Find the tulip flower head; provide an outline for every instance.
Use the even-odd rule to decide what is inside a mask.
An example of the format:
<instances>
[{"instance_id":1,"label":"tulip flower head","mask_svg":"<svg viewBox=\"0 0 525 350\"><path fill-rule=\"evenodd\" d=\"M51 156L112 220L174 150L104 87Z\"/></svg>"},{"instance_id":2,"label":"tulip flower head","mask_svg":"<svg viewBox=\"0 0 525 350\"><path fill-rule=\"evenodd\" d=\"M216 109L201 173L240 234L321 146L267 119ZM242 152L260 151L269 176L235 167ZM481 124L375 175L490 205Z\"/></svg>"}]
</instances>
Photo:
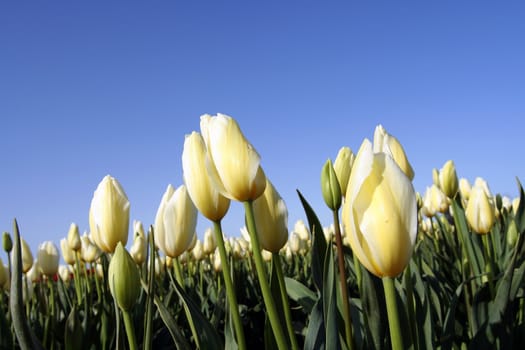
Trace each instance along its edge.
<instances>
[{"instance_id":1,"label":"tulip flower head","mask_svg":"<svg viewBox=\"0 0 525 350\"><path fill-rule=\"evenodd\" d=\"M262 196L261 196L253 202L253 206L255 215L255 223L257 228L257 233L261 247L266 250L276 253L284 246L288 238L288 212L284 201L276 190L271 182L267 180L266 188Z\"/></svg>"},{"instance_id":2,"label":"tulip flower head","mask_svg":"<svg viewBox=\"0 0 525 350\"><path fill-rule=\"evenodd\" d=\"M417 231L417 208L415 192L411 180L388 153L381 152L375 153L369 140L365 139L356 157L348 185L345 203L343 207L342 217L346 235L353 251L357 256L362 264L372 273L379 277L394 277L401 273L411 258Z\"/></svg>"},{"instance_id":3,"label":"tulip flower head","mask_svg":"<svg viewBox=\"0 0 525 350\"><path fill-rule=\"evenodd\" d=\"M183 177L189 194L193 202L199 211L207 218L212 221L218 221L222 219L228 211L230 203L229 199L221 195L213 183L206 169L206 145L201 135L197 131L185 137L184 147L182 157Z\"/></svg>"},{"instance_id":4,"label":"tulip flower head","mask_svg":"<svg viewBox=\"0 0 525 350\"><path fill-rule=\"evenodd\" d=\"M206 145L208 158L207 167L213 182L219 192L224 196L233 200L242 201L254 200L263 194L266 184L266 177L260 165L260 157L254 147L250 144L241 131L239 126L233 118L222 114L214 116L206 115L201 116L200 129Z\"/></svg>"},{"instance_id":5,"label":"tulip flower head","mask_svg":"<svg viewBox=\"0 0 525 350\"><path fill-rule=\"evenodd\" d=\"M479 234L485 234L489 233L495 221L495 213L494 206L487 195L486 188L481 184L473 186L471 190L465 213L467 221L474 231Z\"/></svg>"},{"instance_id":6,"label":"tulip flower head","mask_svg":"<svg viewBox=\"0 0 525 350\"><path fill-rule=\"evenodd\" d=\"M95 190L91 204L89 215L89 224L93 240L100 249L107 253L113 253L118 242L122 242L123 246L127 243L129 226L129 215L130 205L127 196L119 182L111 176L106 175Z\"/></svg>"},{"instance_id":7,"label":"tulip flower head","mask_svg":"<svg viewBox=\"0 0 525 350\"><path fill-rule=\"evenodd\" d=\"M172 258L176 258L185 251L186 251L192 242L197 222L197 210L188 194L185 185L182 185L175 190L170 184L162 198L155 220L155 241L159 248L168 256Z\"/></svg>"},{"instance_id":8,"label":"tulip flower head","mask_svg":"<svg viewBox=\"0 0 525 350\"><path fill-rule=\"evenodd\" d=\"M439 187L448 198L454 198L458 190L459 185L458 182L458 178L456 173L456 169L453 160L448 160L441 169L439 173Z\"/></svg>"},{"instance_id":9,"label":"tulip flower head","mask_svg":"<svg viewBox=\"0 0 525 350\"><path fill-rule=\"evenodd\" d=\"M37 254L37 259L39 263L39 267L42 273L47 276L53 276L58 272L59 258L58 250L56 246L53 242L49 241L44 241L39 247Z\"/></svg>"},{"instance_id":10,"label":"tulip flower head","mask_svg":"<svg viewBox=\"0 0 525 350\"><path fill-rule=\"evenodd\" d=\"M78 251L81 249L81 244L79 230L78 226L76 223L72 223L68 232L67 238L68 244L71 250Z\"/></svg>"},{"instance_id":11,"label":"tulip flower head","mask_svg":"<svg viewBox=\"0 0 525 350\"><path fill-rule=\"evenodd\" d=\"M390 156L396 163L400 168L409 178L411 181L414 177L414 172L412 167L409 162L405 152L402 146L398 140L393 136L386 132L386 131L382 125L378 125L375 130L374 134L373 147L374 153L382 152Z\"/></svg>"},{"instance_id":12,"label":"tulip flower head","mask_svg":"<svg viewBox=\"0 0 525 350\"><path fill-rule=\"evenodd\" d=\"M345 195L350 175L354 160L354 155L352 151L349 147L343 146L345 147L341 147L333 164L334 170L336 174L341 188L341 192L343 196Z\"/></svg>"}]
</instances>

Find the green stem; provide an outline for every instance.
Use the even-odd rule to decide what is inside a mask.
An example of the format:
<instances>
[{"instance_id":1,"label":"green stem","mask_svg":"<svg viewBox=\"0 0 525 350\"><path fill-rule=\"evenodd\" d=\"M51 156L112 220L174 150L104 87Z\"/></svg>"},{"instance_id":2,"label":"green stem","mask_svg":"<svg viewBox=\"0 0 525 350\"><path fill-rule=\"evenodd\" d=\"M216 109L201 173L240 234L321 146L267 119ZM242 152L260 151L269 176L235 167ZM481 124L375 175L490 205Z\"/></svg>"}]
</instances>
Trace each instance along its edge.
<instances>
[{"instance_id":1,"label":"green stem","mask_svg":"<svg viewBox=\"0 0 525 350\"><path fill-rule=\"evenodd\" d=\"M75 251L74 281L77 299L77 305L80 305L82 296L80 283L80 263L79 254L81 254L77 251Z\"/></svg>"},{"instance_id":2,"label":"green stem","mask_svg":"<svg viewBox=\"0 0 525 350\"><path fill-rule=\"evenodd\" d=\"M268 316L278 347L280 350L288 349L288 345L281 326L275 303L273 299L267 278L268 275L263 261L258 237L257 235L252 201L246 201L244 204L246 215L246 221L252 247L256 270Z\"/></svg>"},{"instance_id":3,"label":"green stem","mask_svg":"<svg viewBox=\"0 0 525 350\"><path fill-rule=\"evenodd\" d=\"M495 291L493 281L493 262L492 257L490 251L490 239L487 234L483 234L482 237L483 244L485 256L485 267L491 296L491 300L494 299L495 295Z\"/></svg>"},{"instance_id":4,"label":"green stem","mask_svg":"<svg viewBox=\"0 0 525 350\"><path fill-rule=\"evenodd\" d=\"M130 350L136 350L138 349L133 324L130 313L127 311L122 310L123 317L126 331Z\"/></svg>"},{"instance_id":5,"label":"green stem","mask_svg":"<svg viewBox=\"0 0 525 350\"><path fill-rule=\"evenodd\" d=\"M340 229L340 225L337 210L333 210L333 216L337 250L339 276L342 300L343 304L343 313L345 328L346 343L350 350L355 348L353 339L352 326L352 321L350 312L350 308L348 294L348 289L347 285L345 267L343 247L341 234Z\"/></svg>"},{"instance_id":6,"label":"green stem","mask_svg":"<svg viewBox=\"0 0 525 350\"><path fill-rule=\"evenodd\" d=\"M390 277L383 277L382 280L385 295L387 310L391 340L392 350L404 350L402 335L399 320L398 308L397 307L396 292L394 284L394 278Z\"/></svg>"},{"instance_id":7,"label":"green stem","mask_svg":"<svg viewBox=\"0 0 525 350\"><path fill-rule=\"evenodd\" d=\"M155 269L155 246L154 239L153 228L151 225L148 236L149 242L149 254L148 259L149 269L146 268L143 270L149 272L142 275L147 277L147 293L146 310L146 314L144 332L144 336L143 349L151 349L152 345L152 333L153 313L154 291Z\"/></svg>"},{"instance_id":8,"label":"green stem","mask_svg":"<svg viewBox=\"0 0 525 350\"><path fill-rule=\"evenodd\" d=\"M298 350L299 348L295 334L293 328L291 315L286 288L282 266L281 262L281 258L279 253L272 253L272 260L275 264L280 290L281 298L288 334L291 341L291 345L293 350Z\"/></svg>"},{"instance_id":9,"label":"green stem","mask_svg":"<svg viewBox=\"0 0 525 350\"><path fill-rule=\"evenodd\" d=\"M230 268L226 252L221 225L221 221L213 221L215 237L222 265L222 271L226 289L226 292L229 304L236 335L237 335L237 342L240 350L246 349L245 337L239 312L239 309L234 287L230 273Z\"/></svg>"}]
</instances>

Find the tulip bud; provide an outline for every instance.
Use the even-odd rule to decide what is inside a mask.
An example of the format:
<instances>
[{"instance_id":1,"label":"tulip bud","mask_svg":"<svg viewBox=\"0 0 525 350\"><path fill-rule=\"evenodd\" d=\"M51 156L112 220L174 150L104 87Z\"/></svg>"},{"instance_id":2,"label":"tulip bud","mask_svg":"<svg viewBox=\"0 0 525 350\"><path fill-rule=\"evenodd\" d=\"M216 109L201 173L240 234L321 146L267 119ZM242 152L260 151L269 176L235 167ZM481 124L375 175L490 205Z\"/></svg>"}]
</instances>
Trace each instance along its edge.
<instances>
[{"instance_id":1,"label":"tulip bud","mask_svg":"<svg viewBox=\"0 0 525 350\"><path fill-rule=\"evenodd\" d=\"M465 213L467 221L474 231L479 234L485 234L489 233L494 223L495 219L494 207L486 193L485 189L480 185L474 185L471 190Z\"/></svg>"},{"instance_id":2,"label":"tulip bud","mask_svg":"<svg viewBox=\"0 0 525 350\"><path fill-rule=\"evenodd\" d=\"M107 174L102 180L95 191L91 204L89 215L89 223L92 236L95 243L102 251L109 253L113 253L118 242L122 242L125 246L128 239L130 203L123 189L117 180Z\"/></svg>"},{"instance_id":3,"label":"tulip bud","mask_svg":"<svg viewBox=\"0 0 525 350\"><path fill-rule=\"evenodd\" d=\"M461 178L459 181L459 191L464 201L468 201L469 197L470 197L471 187L471 186L468 180L464 178Z\"/></svg>"},{"instance_id":4,"label":"tulip bud","mask_svg":"<svg viewBox=\"0 0 525 350\"><path fill-rule=\"evenodd\" d=\"M346 193L346 191L354 159L354 155L349 147L342 147L339 151L333 165L334 170L337 176L338 181L341 188L341 193L343 197Z\"/></svg>"},{"instance_id":5,"label":"tulip bud","mask_svg":"<svg viewBox=\"0 0 525 350\"><path fill-rule=\"evenodd\" d=\"M253 202L253 206L255 222L257 229L257 235L262 248L271 252L277 253L284 245L288 238L288 231L287 226L288 222L288 212L284 201L276 190L271 182L267 180L266 188L262 196L261 196Z\"/></svg>"},{"instance_id":6,"label":"tulip bud","mask_svg":"<svg viewBox=\"0 0 525 350\"><path fill-rule=\"evenodd\" d=\"M72 250L69 245L67 238L63 238L60 242L60 247L62 252L62 256L65 262L70 265L74 265L76 260L75 255L75 251Z\"/></svg>"},{"instance_id":7,"label":"tulip bud","mask_svg":"<svg viewBox=\"0 0 525 350\"><path fill-rule=\"evenodd\" d=\"M292 232L290 235L288 242L291 252L292 252L295 254L299 253L300 247L300 239L296 232Z\"/></svg>"},{"instance_id":8,"label":"tulip bud","mask_svg":"<svg viewBox=\"0 0 525 350\"><path fill-rule=\"evenodd\" d=\"M341 189L338 179L332 164L331 160L327 160L327 161L323 167L321 174L321 182L322 194L325 202L328 207L333 210L337 210L340 208L342 200Z\"/></svg>"},{"instance_id":9,"label":"tulip bud","mask_svg":"<svg viewBox=\"0 0 525 350\"><path fill-rule=\"evenodd\" d=\"M449 206L448 200L444 193L434 184L427 188L423 201L423 205L422 210L424 215L428 217L432 217L438 212L445 213Z\"/></svg>"},{"instance_id":10,"label":"tulip bud","mask_svg":"<svg viewBox=\"0 0 525 350\"><path fill-rule=\"evenodd\" d=\"M141 288L139 272L136 264L124 247L121 242L118 242L113 256L110 262L108 272L108 281L111 293L120 308L125 311L130 311L136 303L139 296Z\"/></svg>"},{"instance_id":11,"label":"tulip bud","mask_svg":"<svg viewBox=\"0 0 525 350\"><path fill-rule=\"evenodd\" d=\"M203 250L206 255L208 255L215 251L215 250L217 246L214 235L211 228L209 228L205 230L204 235Z\"/></svg>"},{"instance_id":12,"label":"tulip bud","mask_svg":"<svg viewBox=\"0 0 525 350\"><path fill-rule=\"evenodd\" d=\"M170 184L162 198L155 220L155 241L159 248L163 251L165 255L175 258L187 250L193 239L197 222L197 210L190 198L187 192L185 185L182 185L175 190Z\"/></svg>"},{"instance_id":13,"label":"tulip bud","mask_svg":"<svg viewBox=\"0 0 525 350\"><path fill-rule=\"evenodd\" d=\"M507 245L508 243L509 247L514 247L516 243L518 236L517 226L516 225L515 220L510 220L509 225L507 231L507 236L506 234L507 241Z\"/></svg>"},{"instance_id":14,"label":"tulip bud","mask_svg":"<svg viewBox=\"0 0 525 350\"><path fill-rule=\"evenodd\" d=\"M72 223L68 232L67 239L68 244L70 248L74 251L79 251L81 248L81 244L79 230L77 224L73 223Z\"/></svg>"},{"instance_id":15,"label":"tulip bud","mask_svg":"<svg viewBox=\"0 0 525 350\"><path fill-rule=\"evenodd\" d=\"M294 225L294 227L293 232L297 233L301 240L305 241L309 241L311 235L309 230L304 221L299 219L299 221L298 219Z\"/></svg>"},{"instance_id":16,"label":"tulip bud","mask_svg":"<svg viewBox=\"0 0 525 350\"><path fill-rule=\"evenodd\" d=\"M22 265L22 269L23 273L27 273L31 268L33 265L33 256L31 252L30 248L25 239L21 238L21 251Z\"/></svg>"},{"instance_id":17,"label":"tulip bud","mask_svg":"<svg viewBox=\"0 0 525 350\"><path fill-rule=\"evenodd\" d=\"M3 232L3 239L2 244L3 242L3 248L6 253L10 253L12 249L13 245L11 237L9 233L7 232Z\"/></svg>"},{"instance_id":18,"label":"tulip bud","mask_svg":"<svg viewBox=\"0 0 525 350\"><path fill-rule=\"evenodd\" d=\"M228 211L230 203L229 199L221 195L213 183L206 169L206 145L201 135L197 131L185 137L184 147L182 156L183 176L189 194L193 202L199 211L207 218L212 221L218 221L222 219Z\"/></svg>"},{"instance_id":19,"label":"tulip bud","mask_svg":"<svg viewBox=\"0 0 525 350\"><path fill-rule=\"evenodd\" d=\"M267 262L267 263L271 262L272 258L272 252L266 250L262 250L261 253L263 261Z\"/></svg>"},{"instance_id":20,"label":"tulip bud","mask_svg":"<svg viewBox=\"0 0 525 350\"><path fill-rule=\"evenodd\" d=\"M217 190L224 196L237 201L245 201L254 200L263 194L266 184L266 177L260 165L260 157L254 147L250 144L241 131L239 126L233 118L222 114L217 114L217 116L203 115L200 123L201 133L206 144L208 160L207 164L208 171Z\"/></svg>"},{"instance_id":21,"label":"tulip bud","mask_svg":"<svg viewBox=\"0 0 525 350\"><path fill-rule=\"evenodd\" d=\"M213 265L215 272L221 272L222 270L222 263L218 249L214 252L213 257Z\"/></svg>"},{"instance_id":22,"label":"tulip bud","mask_svg":"<svg viewBox=\"0 0 525 350\"><path fill-rule=\"evenodd\" d=\"M439 173L439 187L447 197L452 199L456 194L458 190L458 180L454 163L451 159L444 164Z\"/></svg>"},{"instance_id":23,"label":"tulip bud","mask_svg":"<svg viewBox=\"0 0 525 350\"><path fill-rule=\"evenodd\" d=\"M361 262L370 272L379 277L395 277L403 271L411 258L417 232L417 208L415 192L409 177L403 171L395 160L387 153L374 153L371 142L365 139L356 157L348 185L346 200L343 206L342 217L346 235L353 251Z\"/></svg>"},{"instance_id":24,"label":"tulip bud","mask_svg":"<svg viewBox=\"0 0 525 350\"><path fill-rule=\"evenodd\" d=\"M71 274L69 269L68 266L64 265L60 265L58 268L58 272L59 276L64 283L66 283L70 281L71 279Z\"/></svg>"},{"instance_id":25,"label":"tulip bud","mask_svg":"<svg viewBox=\"0 0 525 350\"><path fill-rule=\"evenodd\" d=\"M101 253L98 247L91 241L86 233L84 233L81 238L81 257L84 262L89 263L93 263L101 254Z\"/></svg>"},{"instance_id":26,"label":"tulip bud","mask_svg":"<svg viewBox=\"0 0 525 350\"><path fill-rule=\"evenodd\" d=\"M440 187L439 173L438 169L434 168L432 170L432 176L433 184L438 187Z\"/></svg>"},{"instance_id":27,"label":"tulip bud","mask_svg":"<svg viewBox=\"0 0 525 350\"><path fill-rule=\"evenodd\" d=\"M400 168L408 177L411 181L414 177L414 173L413 169L410 164L403 148L397 139L393 135L388 134L381 124L376 127L374 134L373 147L374 153L382 152L390 156Z\"/></svg>"},{"instance_id":28,"label":"tulip bud","mask_svg":"<svg viewBox=\"0 0 525 350\"><path fill-rule=\"evenodd\" d=\"M58 269L59 259L58 250L54 243L50 241L45 241L40 245L38 250L37 257L39 264L40 269L43 274L47 276L52 276L58 273Z\"/></svg>"},{"instance_id":29,"label":"tulip bud","mask_svg":"<svg viewBox=\"0 0 525 350\"><path fill-rule=\"evenodd\" d=\"M194 247L191 252L195 260L199 261L204 257L203 246L202 242L199 240L198 239Z\"/></svg>"},{"instance_id":30,"label":"tulip bud","mask_svg":"<svg viewBox=\"0 0 525 350\"><path fill-rule=\"evenodd\" d=\"M142 222L138 220L134 220L133 223L133 227L134 237L139 236L143 237L144 239L146 238Z\"/></svg>"},{"instance_id":31,"label":"tulip bud","mask_svg":"<svg viewBox=\"0 0 525 350\"><path fill-rule=\"evenodd\" d=\"M139 234L140 235L136 235L133 244L130 249L130 254L137 265L141 265L145 262L147 254L147 246L145 238Z\"/></svg>"}]
</instances>

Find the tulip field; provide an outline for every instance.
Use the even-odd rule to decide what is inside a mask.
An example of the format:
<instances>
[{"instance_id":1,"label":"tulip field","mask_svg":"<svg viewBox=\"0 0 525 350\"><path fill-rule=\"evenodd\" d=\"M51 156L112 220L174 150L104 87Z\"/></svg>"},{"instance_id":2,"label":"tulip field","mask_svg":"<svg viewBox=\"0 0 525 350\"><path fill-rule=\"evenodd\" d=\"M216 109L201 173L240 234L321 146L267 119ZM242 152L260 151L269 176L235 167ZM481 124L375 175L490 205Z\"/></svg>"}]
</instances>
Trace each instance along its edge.
<instances>
[{"instance_id":1,"label":"tulip field","mask_svg":"<svg viewBox=\"0 0 525 350\"><path fill-rule=\"evenodd\" d=\"M286 205L262 167L261 158L233 118L220 114L201 116L200 131L186 136L182 158L184 184L178 187L168 186L158 208L155 221L146 226L140 221L130 222L128 200L123 186L110 175L104 177L94 192L89 213L89 234L80 235L74 222L61 242L43 241L37 252L31 252L15 218L11 231L3 233L0 257L0 349L447 349L514 349L525 343L525 192L517 179L519 197L512 199L491 192L488 184L480 177L472 183L458 175L452 160L435 170L425 193L417 193L411 183L415 172L400 142L379 124L371 140L365 139L356 154L343 145L335 160L320 164L320 188L325 203L315 209L298 189L297 194L304 209L304 219L289 225ZM223 236L221 224L232 200L244 203L245 222L238 223L243 235L236 237ZM195 231L198 214L209 220L211 228L198 237ZM331 211L332 222L319 222L320 211Z\"/></svg>"}]
</instances>

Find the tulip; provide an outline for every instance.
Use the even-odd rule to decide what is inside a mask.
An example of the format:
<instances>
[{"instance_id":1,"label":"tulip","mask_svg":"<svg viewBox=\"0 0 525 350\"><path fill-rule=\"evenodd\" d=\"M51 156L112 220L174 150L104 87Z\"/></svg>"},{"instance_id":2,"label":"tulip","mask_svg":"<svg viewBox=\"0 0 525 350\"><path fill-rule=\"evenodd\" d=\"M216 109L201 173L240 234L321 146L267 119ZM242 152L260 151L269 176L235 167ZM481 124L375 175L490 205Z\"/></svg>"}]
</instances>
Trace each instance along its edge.
<instances>
[{"instance_id":1,"label":"tulip","mask_svg":"<svg viewBox=\"0 0 525 350\"><path fill-rule=\"evenodd\" d=\"M81 244L79 230L78 225L74 223L72 223L68 232L67 239L70 248L74 251L79 251L81 248Z\"/></svg>"},{"instance_id":2,"label":"tulip","mask_svg":"<svg viewBox=\"0 0 525 350\"><path fill-rule=\"evenodd\" d=\"M345 147L341 147L333 164L334 170L337 176L338 181L341 188L341 192L343 196L345 195L352 167L354 160L354 155L349 147L343 146Z\"/></svg>"},{"instance_id":3,"label":"tulip","mask_svg":"<svg viewBox=\"0 0 525 350\"><path fill-rule=\"evenodd\" d=\"M13 245L13 243L10 234L7 232L3 232L2 240L3 248L5 252L10 253L12 249Z\"/></svg>"},{"instance_id":4,"label":"tulip","mask_svg":"<svg viewBox=\"0 0 525 350\"><path fill-rule=\"evenodd\" d=\"M410 164L403 148L397 139L393 136L389 134L385 130L382 125L378 125L375 130L374 134L373 147L374 153L382 152L390 156L400 168L408 177L411 181L414 177L414 173L413 169Z\"/></svg>"},{"instance_id":5,"label":"tulip","mask_svg":"<svg viewBox=\"0 0 525 350\"><path fill-rule=\"evenodd\" d=\"M471 186L468 180L464 178L461 178L459 181L459 191L461 196L464 201L468 201L470 194L471 190Z\"/></svg>"},{"instance_id":6,"label":"tulip","mask_svg":"<svg viewBox=\"0 0 525 350\"><path fill-rule=\"evenodd\" d=\"M27 280L31 281L32 282L38 282L40 281L42 276L42 272L40 268L38 263L38 259L35 259L31 268L27 271L26 276Z\"/></svg>"},{"instance_id":7,"label":"tulip","mask_svg":"<svg viewBox=\"0 0 525 350\"><path fill-rule=\"evenodd\" d=\"M70 265L74 265L76 260L75 257L75 251L72 250L69 245L67 238L63 238L60 242L61 252L62 250L62 256L65 262Z\"/></svg>"},{"instance_id":8,"label":"tulip","mask_svg":"<svg viewBox=\"0 0 525 350\"><path fill-rule=\"evenodd\" d=\"M193 202L199 211L207 218L212 221L218 221L222 219L228 211L230 203L229 199L221 195L213 183L206 169L206 145L201 135L195 131L186 136L185 139L182 157L183 177L189 194Z\"/></svg>"},{"instance_id":9,"label":"tulip","mask_svg":"<svg viewBox=\"0 0 525 350\"><path fill-rule=\"evenodd\" d=\"M203 246L202 242L199 240L198 239L195 245L191 251L193 256L196 261L199 261L204 257Z\"/></svg>"},{"instance_id":10,"label":"tulip","mask_svg":"<svg viewBox=\"0 0 525 350\"><path fill-rule=\"evenodd\" d=\"M458 190L458 180L454 163L451 159L444 164L439 173L439 187L448 198L454 198L454 197Z\"/></svg>"},{"instance_id":11,"label":"tulip","mask_svg":"<svg viewBox=\"0 0 525 350\"><path fill-rule=\"evenodd\" d=\"M30 248L26 241L22 238L21 239L21 251L22 265L22 269L23 273L27 273L31 268L33 265L33 256L31 252ZM12 258L13 260L13 255Z\"/></svg>"},{"instance_id":12,"label":"tulip","mask_svg":"<svg viewBox=\"0 0 525 350\"><path fill-rule=\"evenodd\" d=\"M95 190L91 204L89 215L89 223L92 236L95 243L100 249L107 253L113 253L119 241L125 246L128 239L130 203L123 189L117 180L107 174L103 179Z\"/></svg>"},{"instance_id":13,"label":"tulip","mask_svg":"<svg viewBox=\"0 0 525 350\"><path fill-rule=\"evenodd\" d=\"M428 217L432 217L438 212L442 213L446 212L449 206L448 200L446 196L439 187L434 184L427 188L423 201L423 205L422 210L424 215Z\"/></svg>"},{"instance_id":14,"label":"tulip","mask_svg":"<svg viewBox=\"0 0 525 350\"><path fill-rule=\"evenodd\" d=\"M67 265L60 265L58 268L58 272L59 276L64 283L66 283L70 281L72 276L71 277L71 273Z\"/></svg>"},{"instance_id":15,"label":"tulip","mask_svg":"<svg viewBox=\"0 0 525 350\"><path fill-rule=\"evenodd\" d=\"M170 184L162 198L155 220L155 241L159 248L168 256L175 258L187 250L193 239L197 222L197 210L188 194L185 185L182 185L175 190Z\"/></svg>"},{"instance_id":16,"label":"tulip","mask_svg":"<svg viewBox=\"0 0 525 350\"><path fill-rule=\"evenodd\" d=\"M81 238L81 256L82 260L86 263L93 263L99 257L101 253L98 247L90 240L88 234L84 233Z\"/></svg>"},{"instance_id":17,"label":"tulip","mask_svg":"<svg viewBox=\"0 0 525 350\"><path fill-rule=\"evenodd\" d=\"M120 308L125 311L130 311L136 303L141 291L139 272L135 263L122 244L123 243L118 242L113 256L111 259L108 270L108 281L111 293Z\"/></svg>"},{"instance_id":18,"label":"tulip","mask_svg":"<svg viewBox=\"0 0 525 350\"><path fill-rule=\"evenodd\" d=\"M277 253L284 245L288 238L288 231L287 227L288 216L288 212L284 201L276 190L271 182L267 180L266 188L262 196L261 196L253 202L258 239L262 248L270 252Z\"/></svg>"},{"instance_id":19,"label":"tulip","mask_svg":"<svg viewBox=\"0 0 525 350\"><path fill-rule=\"evenodd\" d=\"M1 258L0 259L0 291L2 290L3 286L7 283L8 277L8 269L6 269Z\"/></svg>"},{"instance_id":20,"label":"tulip","mask_svg":"<svg viewBox=\"0 0 525 350\"><path fill-rule=\"evenodd\" d=\"M338 180L337 175L333 167L330 159L326 161L326 162L322 169L321 176L321 186L323 198L326 204L330 209L335 210L339 210L342 200L342 196L341 187Z\"/></svg>"},{"instance_id":21,"label":"tulip","mask_svg":"<svg viewBox=\"0 0 525 350\"><path fill-rule=\"evenodd\" d=\"M203 248L204 254L208 255L214 252L217 246L213 232L211 228L209 228L205 230L204 235Z\"/></svg>"},{"instance_id":22,"label":"tulip","mask_svg":"<svg viewBox=\"0 0 525 350\"><path fill-rule=\"evenodd\" d=\"M205 142L207 150L208 162L208 170L214 184L219 192L223 195L233 200L242 201L250 201L254 200L263 194L266 184L266 177L260 165L260 157L254 147L250 144L241 131L236 121L232 118L221 113L216 116L202 115L200 124L201 132Z\"/></svg>"},{"instance_id":23,"label":"tulip","mask_svg":"<svg viewBox=\"0 0 525 350\"><path fill-rule=\"evenodd\" d=\"M144 239L146 238L142 222L138 220L134 220L133 223L133 230L135 237L138 236L140 236L144 238Z\"/></svg>"},{"instance_id":24,"label":"tulip","mask_svg":"<svg viewBox=\"0 0 525 350\"><path fill-rule=\"evenodd\" d=\"M471 190L465 213L467 221L474 231L480 234L485 234L489 233L495 221L495 217L494 206L487 195L486 190L482 184L478 182L478 185L474 185Z\"/></svg>"},{"instance_id":25,"label":"tulip","mask_svg":"<svg viewBox=\"0 0 525 350\"><path fill-rule=\"evenodd\" d=\"M44 241L39 247L37 254L37 258L40 269L43 274L47 276L51 276L55 275L58 271L59 257L58 250L56 246L53 242L49 241Z\"/></svg>"},{"instance_id":26,"label":"tulip","mask_svg":"<svg viewBox=\"0 0 525 350\"><path fill-rule=\"evenodd\" d=\"M147 254L147 246L146 242L145 237L139 234L137 234L130 249L130 254L135 262L137 263L135 264L141 265L145 262Z\"/></svg>"},{"instance_id":27,"label":"tulip","mask_svg":"<svg viewBox=\"0 0 525 350\"><path fill-rule=\"evenodd\" d=\"M397 164L395 160L387 153L374 153L370 141L365 139L356 157L350 178L342 215L345 232L353 251L364 266L372 273L379 277L394 277L401 273L410 260L415 242L417 230L417 209L415 192L410 179Z\"/></svg>"}]
</instances>

